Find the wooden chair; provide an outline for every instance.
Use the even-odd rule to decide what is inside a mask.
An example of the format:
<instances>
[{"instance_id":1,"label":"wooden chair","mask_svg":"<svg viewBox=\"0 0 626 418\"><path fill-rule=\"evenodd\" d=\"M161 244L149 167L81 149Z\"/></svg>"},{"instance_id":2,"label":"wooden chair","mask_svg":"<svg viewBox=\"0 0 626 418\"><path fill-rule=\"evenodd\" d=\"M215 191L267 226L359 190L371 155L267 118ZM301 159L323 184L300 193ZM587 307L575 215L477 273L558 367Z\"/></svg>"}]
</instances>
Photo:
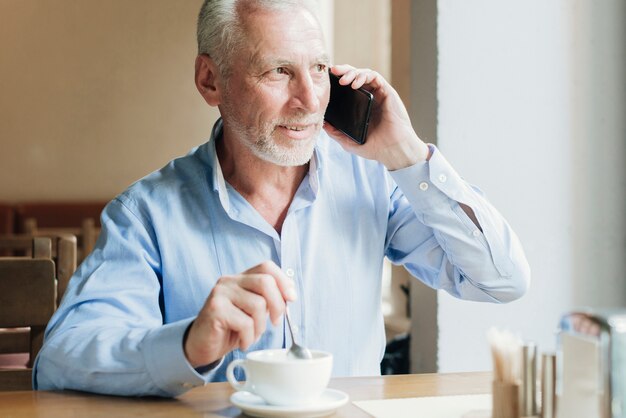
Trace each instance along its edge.
<instances>
[{"instance_id":1,"label":"wooden chair","mask_svg":"<svg viewBox=\"0 0 626 418\"><path fill-rule=\"evenodd\" d=\"M0 235L0 253L11 254L14 258L18 256L32 258L37 250L33 248L35 242L42 243L48 241L50 256L55 263L56 296L55 307L59 304L64 294L70 279L76 269L76 237L69 235L62 235L54 237L35 237L24 235ZM26 363L25 355L30 349L30 329L22 327L23 328L0 328L0 368L3 364L17 365ZM6 259L0 256L0 260Z\"/></svg>"},{"instance_id":2,"label":"wooden chair","mask_svg":"<svg viewBox=\"0 0 626 418\"><path fill-rule=\"evenodd\" d=\"M45 328L56 307L56 291L55 262L51 259L52 251L52 241L48 238L36 238L32 240L32 258L22 257L0 257L0 327L9 328L29 328L28 341L28 362L26 368L0 368L0 391L13 390L30 390L32 386L32 367L34 360L42 345Z\"/></svg>"},{"instance_id":3,"label":"wooden chair","mask_svg":"<svg viewBox=\"0 0 626 418\"><path fill-rule=\"evenodd\" d=\"M77 259L79 263L92 251L100 231L99 219L106 202L23 202L15 206L15 216L16 232L36 236L47 236L65 234L76 235L78 248Z\"/></svg>"},{"instance_id":4,"label":"wooden chair","mask_svg":"<svg viewBox=\"0 0 626 418\"><path fill-rule=\"evenodd\" d=\"M37 226L37 222L35 218L27 218L24 222L25 235L46 237L65 236L71 235L75 237L77 244L77 250L76 254L78 263L82 262L87 255L93 250L101 228L95 226L95 221L91 218L87 218L82 221L81 227L57 227L41 228Z\"/></svg>"}]
</instances>

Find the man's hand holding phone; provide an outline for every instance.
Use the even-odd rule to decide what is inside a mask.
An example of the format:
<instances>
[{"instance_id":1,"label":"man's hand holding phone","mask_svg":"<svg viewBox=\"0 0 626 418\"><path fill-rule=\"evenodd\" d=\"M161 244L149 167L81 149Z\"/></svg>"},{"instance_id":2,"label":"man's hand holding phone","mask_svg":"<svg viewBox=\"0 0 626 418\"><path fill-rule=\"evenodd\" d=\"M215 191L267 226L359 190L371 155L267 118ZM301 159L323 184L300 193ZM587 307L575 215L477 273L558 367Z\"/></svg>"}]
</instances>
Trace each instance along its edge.
<instances>
[{"instance_id":1,"label":"man's hand holding phone","mask_svg":"<svg viewBox=\"0 0 626 418\"><path fill-rule=\"evenodd\" d=\"M349 86L354 90L363 89L372 94L371 107L363 144L359 143L344 133L326 117L325 129L328 134L340 143L345 150L365 158L379 161L390 170L397 170L427 159L429 153L427 145L419 138L413 129L408 113L397 92L381 75L374 71L367 69L357 69L348 65L338 65L331 68L331 73L330 77L337 76L339 86ZM333 98L331 89L331 103Z\"/></svg>"}]
</instances>

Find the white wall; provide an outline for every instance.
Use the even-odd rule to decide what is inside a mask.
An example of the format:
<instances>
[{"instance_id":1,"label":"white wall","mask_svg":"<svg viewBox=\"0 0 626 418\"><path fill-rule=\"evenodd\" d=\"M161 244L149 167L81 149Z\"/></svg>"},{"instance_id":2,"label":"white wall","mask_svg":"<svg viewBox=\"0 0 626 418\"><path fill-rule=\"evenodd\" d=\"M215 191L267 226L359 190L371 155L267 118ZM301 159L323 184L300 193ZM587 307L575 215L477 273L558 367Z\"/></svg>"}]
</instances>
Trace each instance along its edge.
<instances>
[{"instance_id":1,"label":"white wall","mask_svg":"<svg viewBox=\"0 0 626 418\"><path fill-rule=\"evenodd\" d=\"M467 180L480 186L510 222L522 240L532 269L533 282L528 295L521 300L507 305L481 304L459 301L440 291L438 308L439 340L438 366L440 371L488 370L491 366L485 335L490 326L507 328L539 343L541 350L555 349L554 332L561 314L577 306L626 305L626 193L624 168L626 155L625 22L626 3L621 0L535 0L523 1L477 0L471 2L439 0L438 32L439 60L438 98L438 144L450 161Z\"/></svg>"}]
</instances>

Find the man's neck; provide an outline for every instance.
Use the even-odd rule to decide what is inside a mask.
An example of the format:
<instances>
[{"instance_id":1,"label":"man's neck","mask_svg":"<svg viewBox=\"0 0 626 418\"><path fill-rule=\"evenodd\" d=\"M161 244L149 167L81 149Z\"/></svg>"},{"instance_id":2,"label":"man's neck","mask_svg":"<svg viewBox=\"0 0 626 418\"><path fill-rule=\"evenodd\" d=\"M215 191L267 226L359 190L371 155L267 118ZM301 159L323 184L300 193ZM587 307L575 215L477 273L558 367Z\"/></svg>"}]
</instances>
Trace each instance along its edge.
<instances>
[{"instance_id":1,"label":"man's neck","mask_svg":"<svg viewBox=\"0 0 626 418\"><path fill-rule=\"evenodd\" d=\"M280 166L263 160L256 156L243 144L235 138L228 138L226 132L216 141L216 151L225 181L242 195L263 217L270 224L280 233L285 218L292 200L300 184L308 171L308 164L301 166L290 167Z\"/></svg>"}]
</instances>

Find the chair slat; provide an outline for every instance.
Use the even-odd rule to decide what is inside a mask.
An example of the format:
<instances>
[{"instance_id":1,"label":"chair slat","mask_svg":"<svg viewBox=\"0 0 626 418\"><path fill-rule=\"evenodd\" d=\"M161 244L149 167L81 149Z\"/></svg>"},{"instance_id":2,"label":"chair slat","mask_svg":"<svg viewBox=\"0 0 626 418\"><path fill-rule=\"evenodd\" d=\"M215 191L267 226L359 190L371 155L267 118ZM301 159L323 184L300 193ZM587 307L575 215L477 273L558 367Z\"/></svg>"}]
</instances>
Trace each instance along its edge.
<instances>
[{"instance_id":1,"label":"chair slat","mask_svg":"<svg viewBox=\"0 0 626 418\"><path fill-rule=\"evenodd\" d=\"M30 328L7 328L0 330L0 353L23 353L29 351L30 343Z\"/></svg>"},{"instance_id":2,"label":"chair slat","mask_svg":"<svg viewBox=\"0 0 626 418\"><path fill-rule=\"evenodd\" d=\"M33 258L38 259L51 259L52 255L51 239L46 239L42 237L37 237L33 239Z\"/></svg>"},{"instance_id":3,"label":"chair slat","mask_svg":"<svg viewBox=\"0 0 626 418\"><path fill-rule=\"evenodd\" d=\"M0 391L19 391L32 390L32 369L6 369L4 370L0 370Z\"/></svg>"},{"instance_id":4,"label":"chair slat","mask_svg":"<svg viewBox=\"0 0 626 418\"><path fill-rule=\"evenodd\" d=\"M26 327L34 325L46 325L56 306L55 296L56 292L55 263L50 259L23 259L0 260L0 327L4 328L15 327Z\"/></svg>"}]
</instances>

